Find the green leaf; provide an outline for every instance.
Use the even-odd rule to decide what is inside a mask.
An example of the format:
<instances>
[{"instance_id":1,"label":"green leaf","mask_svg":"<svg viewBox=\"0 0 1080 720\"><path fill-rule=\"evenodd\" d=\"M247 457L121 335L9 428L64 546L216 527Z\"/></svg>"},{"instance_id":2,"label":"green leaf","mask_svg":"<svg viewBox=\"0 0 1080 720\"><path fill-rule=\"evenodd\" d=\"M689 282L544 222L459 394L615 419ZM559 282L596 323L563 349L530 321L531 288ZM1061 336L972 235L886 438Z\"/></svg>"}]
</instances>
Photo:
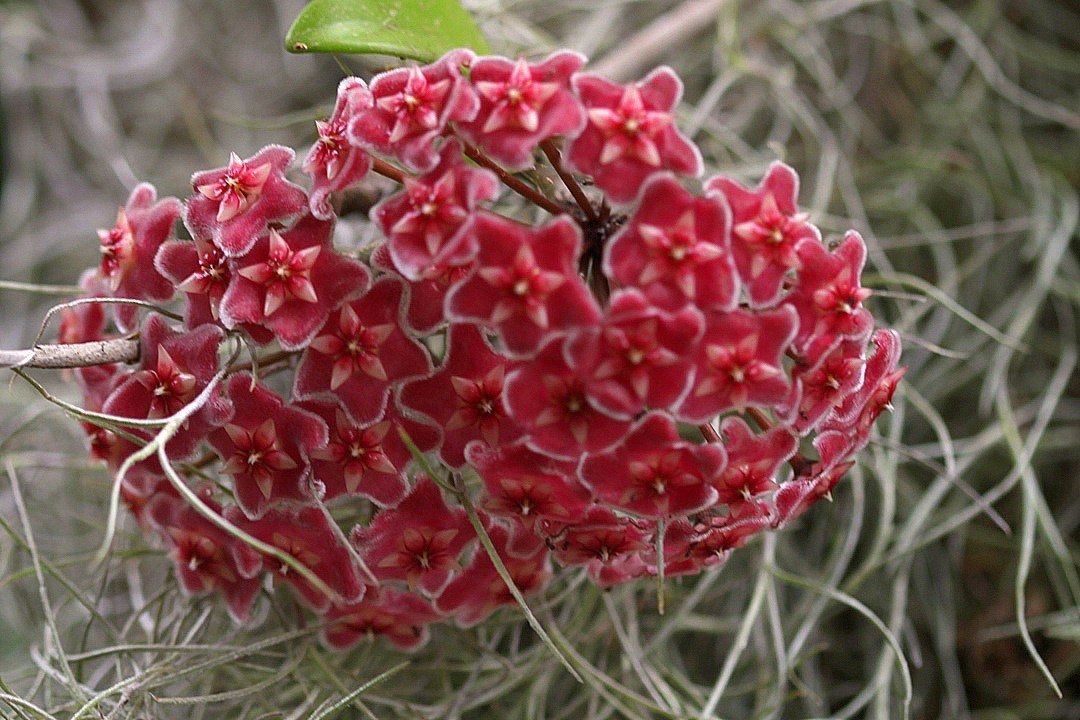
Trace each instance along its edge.
<instances>
[{"instance_id":1,"label":"green leaf","mask_svg":"<svg viewBox=\"0 0 1080 720\"><path fill-rule=\"evenodd\" d=\"M468 47L482 54L490 52L488 45L470 16L455 0L313 0L299 15L286 36L286 49L292 52L383 54L430 62L453 48Z\"/></svg>"}]
</instances>

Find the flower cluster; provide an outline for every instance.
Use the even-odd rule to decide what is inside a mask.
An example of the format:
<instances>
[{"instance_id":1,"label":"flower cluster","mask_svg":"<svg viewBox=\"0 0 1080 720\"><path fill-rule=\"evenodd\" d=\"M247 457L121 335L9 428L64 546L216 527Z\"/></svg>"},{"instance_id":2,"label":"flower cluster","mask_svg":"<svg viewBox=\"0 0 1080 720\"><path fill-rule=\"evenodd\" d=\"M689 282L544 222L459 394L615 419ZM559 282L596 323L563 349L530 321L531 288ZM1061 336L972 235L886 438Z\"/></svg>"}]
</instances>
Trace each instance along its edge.
<instances>
[{"instance_id":1,"label":"flower cluster","mask_svg":"<svg viewBox=\"0 0 1080 720\"><path fill-rule=\"evenodd\" d=\"M77 371L88 407L119 419L150 420L191 412L165 448L202 507L152 458L134 464L123 478L122 495L142 527L166 545L185 591L220 593L237 621L249 620L265 576L292 587L301 602L326 618L325 642L343 648L373 633L404 649L423 643L430 623L449 618L471 626L514 599L476 533L486 533L519 591L541 591L557 567L579 567L603 587L654 574L686 575L720 563L758 531L784 526L831 490L865 445L902 376L897 334L875 329L860 279L867 248L856 232L828 245L798 206L798 177L778 161L754 188L720 175L688 187L703 171L700 153L674 122L682 83L667 67L625 87L583 72L584 57L560 51L536 63L455 51L429 65L343 80L332 117L316 123L317 139L300 165L308 190L290 180L294 151L277 145L193 176L188 199L157 200L152 186L136 187L112 229L100 231L102 265L83 279L87 295L161 302L182 294L184 327L123 305L114 322L120 332L139 327L141 354L137 368L114 364ZM369 213L383 239L356 257L334 248L335 202L375 172L398 183ZM115 471L156 430L143 422L125 430L87 426L93 454ZM61 339L76 343L106 338L108 319L97 304L81 304L65 312ZM224 342L272 347L247 365L231 364L217 385ZM274 556L252 549L236 530L278 549ZM509 190L552 215L538 224L519 219L538 216ZM461 502L475 503L480 522L471 521ZM178 217L191 239L174 235Z\"/></svg>"}]
</instances>

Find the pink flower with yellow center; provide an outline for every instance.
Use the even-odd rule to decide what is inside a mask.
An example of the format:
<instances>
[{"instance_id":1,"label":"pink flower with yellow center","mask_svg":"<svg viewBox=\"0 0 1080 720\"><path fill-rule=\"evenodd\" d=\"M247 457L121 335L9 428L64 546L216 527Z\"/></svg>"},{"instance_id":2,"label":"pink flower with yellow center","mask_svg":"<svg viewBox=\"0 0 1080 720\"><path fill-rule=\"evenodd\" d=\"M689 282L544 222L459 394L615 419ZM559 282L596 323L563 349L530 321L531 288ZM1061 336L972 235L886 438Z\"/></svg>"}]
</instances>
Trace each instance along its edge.
<instances>
[{"instance_id":1,"label":"pink flower with yellow center","mask_svg":"<svg viewBox=\"0 0 1080 720\"><path fill-rule=\"evenodd\" d=\"M152 393L152 398L148 418L161 418L171 416L190 401L196 394L197 378L190 373L186 372L176 363L163 346L159 344L155 369L138 371L134 376L136 380Z\"/></svg>"},{"instance_id":2,"label":"pink flower with yellow center","mask_svg":"<svg viewBox=\"0 0 1080 720\"><path fill-rule=\"evenodd\" d=\"M238 274L255 283L263 286L265 294L263 312L266 317L273 315L289 298L311 303L318 303L318 297L311 281L311 271L322 249L320 246L313 246L294 251L276 229L270 229L269 252L265 261L239 268Z\"/></svg>"},{"instance_id":3,"label":"pink flower with yellow center","mask_svg":"<svg viewBox=\"0 0 1080 720\"><path fill-rule=\"evenodd\" d=\"M244 212L262 192L273 166L268 162L253 166L244 161L234 152L230 154L229 162L221 176L212 182L196 185L195 189L206 198L218 203L216 218L217 222L224 222Z\"/></svg>"},{"instance_id":4,"label":"pink flower with yellow center","mask_svg":"<svg viewBox=\"0 0 1080 720\"><path fill-rule=\"evenodd\" d=\"M116 223L113 228L106 230L98 230L101 256L100 269L101 274L108 280L110 289L115 292L119 286L122 279L135 258L134 237L124 209L122 206L118 211Z\"/></svg>"}]
</instances>

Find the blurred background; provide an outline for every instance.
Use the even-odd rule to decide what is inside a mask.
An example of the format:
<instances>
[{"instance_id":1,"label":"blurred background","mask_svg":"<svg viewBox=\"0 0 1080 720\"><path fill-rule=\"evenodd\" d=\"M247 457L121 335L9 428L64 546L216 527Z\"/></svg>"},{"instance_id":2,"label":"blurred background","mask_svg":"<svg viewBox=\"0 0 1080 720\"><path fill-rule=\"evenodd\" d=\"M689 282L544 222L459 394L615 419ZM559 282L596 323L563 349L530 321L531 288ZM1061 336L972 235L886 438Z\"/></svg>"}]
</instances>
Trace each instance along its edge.
<instances>
[{"instance_id":1,"label":"blurred background","mask_svg":"<svg viewBox=\"0 0 1080 720\"><path fill-rule=\"evenodd\" d=\"M680 123L703 149L708 169L756 182L770 161L782 157L803 175L802 203L828 236L854 226L868 238L873 312L902 331L909 373L893 414L848 480L792 530L748 546L718 572L670 582L667 615L659 616L648 582L603 593L564 576L544 595L542 610L598 673L585 687L574 683L510 612L470 632L439 625L408 671L371 690L350 717L696 717L711 704L717 717L899 717L907 696L913 718L1080 718L1080 384L1077 380L1076 314L1080 300L1077 234L1080 169L1080 7L1065 0L686 0L473 0L469 2L495 51L514 55L571 46L594 58L593 69L625 82L667 63L687 81ZM270 141L306 148L346 69L365 77L392 64L392 59L288 55L281 41L303 0L0 0L0 281L70 286L97 257L96 228L110 227L131 186L147 179L163 194L185 195L192 171L222 165L232 150L245 157ZM97 693L127 682L99 701L102 717L301 717L333 692L343 693L402 660L378 642L341 657L299 641L228 653L295 628L299 621L274 602L257 627L237 632L214 601L181 598L159 549L146 546L130 521L104 569L88 565L102 537L109 478L87 463L79 426L17 378L0 390L0 457L10 466L0 487L0 714L33 712L1 697L24 698L65 717ZM64 297L0 284L0 348L27 347L47 309ZM35 376L60 397L75 399L59 373ZM911 687L884 634L886 626L903 650ZM362 213L343 220L343 235L367 230ZM1058 701L1034 658L1036 652L1065 695ZM73 661L74 687L59 670Z\"/></svg>"}]
</instances>

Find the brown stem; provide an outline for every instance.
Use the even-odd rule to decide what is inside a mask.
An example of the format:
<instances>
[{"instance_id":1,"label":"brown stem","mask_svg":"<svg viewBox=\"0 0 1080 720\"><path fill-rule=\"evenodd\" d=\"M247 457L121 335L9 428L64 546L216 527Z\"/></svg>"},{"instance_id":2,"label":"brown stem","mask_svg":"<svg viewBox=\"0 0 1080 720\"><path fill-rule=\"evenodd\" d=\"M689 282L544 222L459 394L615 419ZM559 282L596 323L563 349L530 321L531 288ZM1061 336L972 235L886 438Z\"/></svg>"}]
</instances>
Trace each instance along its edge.
<instances>
[{"instance_id":1,"label":"brown stem","mask_svg":"<svg viewBox=\"0 0 1080 720\"><path fill-rule=\"evenodd\" d=\"M485 155L475 146L463 144L465 155L481 166L493 171L507 187L542 208L555 215L564 214L568 211L561 205L542 194L537 189L513 175Z\"/></svg>"},{"instance_id":2,"label":"brown stem","mask_svg":"<svg viewBox=\"0 0 1080 720\"><path fill-rule=\"evenodd\" d=\"M115 339L82 343L38 345L28 350L0 350L0 367L19 368L42 368L57 369L87 367L115 363L135 363L139 357L139 344L136 338L127 337Z\"/></svg>"},{"instance_id":3,"label":"brown stem","mask_svg":"<svg viewBox=\"0 0 1080 720\"><path fill-rule=\"evenodd\" d=\"M402 170L379 158L372 156L373 161L372 170L378 174L382 175L400 184L403 184L407 176Z\"/></svg>"},{"instance_id":4,"label":"brown stem","mask_svg":"<svg viewBox=\"0 0 1080 720\"><path fill-rule=\"evenodd\" d=\"M540 146L550 163L565 185L574 199L581 208L589 221L597 221L597 214L590 200L574 177L563 165L560 151L550 138L542 142Z\"/></svg>"},{"instance_id":5,"label":"brown stem","mask_svg":"<svg viewBox=\"0 0 1080 720\"><path fill-rule=\"evenodd\" d=\"M698 426L707 443L720 443L722 440L720 435L712 425L708 423L705 423Z\"/></svg>"}]
</instances>

